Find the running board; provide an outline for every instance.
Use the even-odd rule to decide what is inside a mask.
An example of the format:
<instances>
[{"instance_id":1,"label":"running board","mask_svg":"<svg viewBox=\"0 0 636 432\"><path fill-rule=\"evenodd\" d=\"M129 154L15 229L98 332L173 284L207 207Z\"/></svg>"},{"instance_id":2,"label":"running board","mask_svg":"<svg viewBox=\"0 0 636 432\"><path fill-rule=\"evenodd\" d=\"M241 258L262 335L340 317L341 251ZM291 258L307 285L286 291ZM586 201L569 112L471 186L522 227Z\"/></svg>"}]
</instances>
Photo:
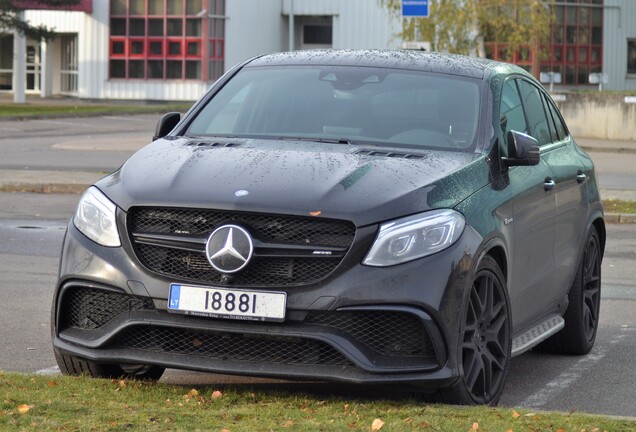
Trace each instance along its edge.
<instances>
[{"instance_id":1,"label":"running board","mask_svg":"<svg viewBox=\"0 0 636 432\"><path fill-rule=\"evenodd\" d=\"M560 315L555 315L550 317L545 321L530 329L513 340L511 352L512 357L519 355L530 349L559 331L564 327L565 323L564 319Z\"/></svg>"}]
</instances>

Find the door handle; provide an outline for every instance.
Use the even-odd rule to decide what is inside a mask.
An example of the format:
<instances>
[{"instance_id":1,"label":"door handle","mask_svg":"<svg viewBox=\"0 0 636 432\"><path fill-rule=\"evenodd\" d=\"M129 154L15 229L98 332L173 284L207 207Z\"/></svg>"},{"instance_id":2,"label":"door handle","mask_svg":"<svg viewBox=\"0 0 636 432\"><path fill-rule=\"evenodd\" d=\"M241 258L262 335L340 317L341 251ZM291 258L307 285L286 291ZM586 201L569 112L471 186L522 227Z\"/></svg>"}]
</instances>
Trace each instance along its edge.
<instances>
[{"instance_id":1,"label":"door handle","mask_svg":"<svg viewBox=\"0 0 636 432\"><path fill-rule=\"evenodd\" d=\"M583 173L579 171L577 174L576 178L578 183L580 184L585 182L587 177L586 174Z\"/></svg>"},{"instance_id":2,"label":"door handle","mask_svg":"<svg viewBox=\"0 0 636 432\"><path fill-rule=\"evenodd\" d=\"M552 178L548 177L547 177L544 182L544 190L546 191L550 191L554 189L556 185L555 181Z\"/></svg>"}]
</instances>

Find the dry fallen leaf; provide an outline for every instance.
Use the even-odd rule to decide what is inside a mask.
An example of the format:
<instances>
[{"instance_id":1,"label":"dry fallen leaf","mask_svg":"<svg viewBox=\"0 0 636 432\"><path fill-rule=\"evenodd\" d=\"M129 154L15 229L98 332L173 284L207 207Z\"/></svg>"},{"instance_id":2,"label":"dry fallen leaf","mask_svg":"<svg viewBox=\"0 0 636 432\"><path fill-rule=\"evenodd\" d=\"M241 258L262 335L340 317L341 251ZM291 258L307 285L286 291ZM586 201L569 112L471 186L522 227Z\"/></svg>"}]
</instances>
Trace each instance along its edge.
<instances>
[{"instance_id":1,"label":"dry fallen leaf","mask_svg":"<svg viewBox=\"0 0 636 432\"><path fill-rule=\"evenodd\" d=\"M199 394L199 393L196 389L192 389L188 394L188 396L193 397L198 396Z\"/></svg>"},{"instance_id":2,"label":"dry fallen leaf","mask_svg":"<svg viewBox=\"0 0 636 432\"><path fill-rule=\"evenodd\" d=\"M293 426L294 424L295 423L291 420L286 420L281 426L284 428L288 428Z\"/></svg>"},{"instance_id":3,"label":"dry fallen leaf","mask_svg":"<svg viewBox=\"0 0 636 432\"><path fill-rule=\"evenodd\" d=\"M476 431L479 430L479 424L476 422L475 421L472 425L471 429L469 430L472 432L472 431Z\"/></svg>"},{"instance_id":4,"label":"dry fallen leaf","mask_svg":"<svg viewBox=\"0 0 636 432\"><path fill-rule=\"evenodd\" d=\"M118 384L120 388L125 388L127 385L125 381L124 380L120 380L119 379Z\"/></svg>"},{"instance_id":5,"label":"dry fallen leaf","mask_svg":"<svg viewBox=\"0 0 636 432\"><path fill-rule=\"evenodd\" d=\"M31 408L31 406L24 404L20 404L17 409L20 414L24 414L28 412Z\"/></svg>"},{"instance_id":6,"label":"dry fallen leaf","mask_svg":"<svg viewBox=\"0 0 636 432\"><path fill-rule=\"evenodd\" d=\"M514 410L513 409L512 416L513 418L517 418L521 416L521 414L520 414Z\"/></svg>"},{"instance_id":7,"label":"dry fallen leaf","mask_svg":"<svg viewBox=\"0 0 636 432\"><path fill-rule=\"evenodd\" d=\"M50 387L56 387L58 384L56 382L52 381L48 381L47 384Z\"/></svg>"},{"instance_id":8,"label":"dry fallen leaf","mask_svg":"<svg viewBox=\"0 0 636 432\"><path fill-rule=\"evenodd\" d=\"M213 392L211 396L213 400L216 399L221 398L223 395L221 391L216 390L216 391Z\"/></svg>"},{"instance_id":9,"label":"dry fallen leaf","mask_svg":"<svg viewBox=\"0 0 636 432\"><path fill-rule=\"evenodd\" d=\"M375 419L372 424L371 429L372 427L372 431L378 431L384 426L385 422L380 419Z\"/></svg>"}]
</instances>

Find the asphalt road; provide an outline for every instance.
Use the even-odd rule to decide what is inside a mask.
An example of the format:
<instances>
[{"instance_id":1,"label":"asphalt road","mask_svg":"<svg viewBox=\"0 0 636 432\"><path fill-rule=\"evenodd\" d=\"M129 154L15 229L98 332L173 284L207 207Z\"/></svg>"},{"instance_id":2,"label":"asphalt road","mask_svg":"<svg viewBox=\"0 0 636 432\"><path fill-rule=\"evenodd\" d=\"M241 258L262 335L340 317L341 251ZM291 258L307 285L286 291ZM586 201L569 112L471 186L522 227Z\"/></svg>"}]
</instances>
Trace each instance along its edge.
<instances>
[{"instance_id":1,"label":"asphalt road","mask_svg":"<svg viewBox=\"0 0 636 432\"><path fill-rule=\"evenodd\" d=\"M603 268L602 316L596 346L590 355L581 357L547 355L530 352L513 359L501 405L539 410L575 411L636 417L636 369L632 366L636 353L636 268L633 264L636 257L636 225L608 225L609 238ZM3 300L0 315L0 339L4 347L0 351L0 370L58 374L50 344L49 311L57 272L58 256L65 227L79 197L74 195L0 194L0 275L0 295ZM313 383L298 383L168 370L161 382L178 384L188 387L204 385L219 386L230 384L260 389L264 392L282 390L308 392L319 397L328 394L360 398L387 397L386 390ZM388 396L398 398L405 395L393 391Z\"/></svg>"}]
</instances>

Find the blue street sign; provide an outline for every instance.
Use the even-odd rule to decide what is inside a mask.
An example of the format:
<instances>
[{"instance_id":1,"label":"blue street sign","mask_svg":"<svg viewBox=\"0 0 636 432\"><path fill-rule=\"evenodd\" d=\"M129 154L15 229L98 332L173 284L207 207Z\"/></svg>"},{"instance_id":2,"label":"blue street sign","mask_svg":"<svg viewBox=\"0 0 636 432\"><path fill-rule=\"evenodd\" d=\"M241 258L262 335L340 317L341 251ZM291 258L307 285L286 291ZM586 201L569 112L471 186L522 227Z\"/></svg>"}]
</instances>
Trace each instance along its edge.
<instances>
[{"instance_id":1,"label":"blue street sign","mask_svg":"<svg viewBox=\"0 0 636 432\"><path fill-rule=\"evenodd\" d=\"M402 0L402 17L429 17L429 0Z\"/></svg>"}]
</instances>

